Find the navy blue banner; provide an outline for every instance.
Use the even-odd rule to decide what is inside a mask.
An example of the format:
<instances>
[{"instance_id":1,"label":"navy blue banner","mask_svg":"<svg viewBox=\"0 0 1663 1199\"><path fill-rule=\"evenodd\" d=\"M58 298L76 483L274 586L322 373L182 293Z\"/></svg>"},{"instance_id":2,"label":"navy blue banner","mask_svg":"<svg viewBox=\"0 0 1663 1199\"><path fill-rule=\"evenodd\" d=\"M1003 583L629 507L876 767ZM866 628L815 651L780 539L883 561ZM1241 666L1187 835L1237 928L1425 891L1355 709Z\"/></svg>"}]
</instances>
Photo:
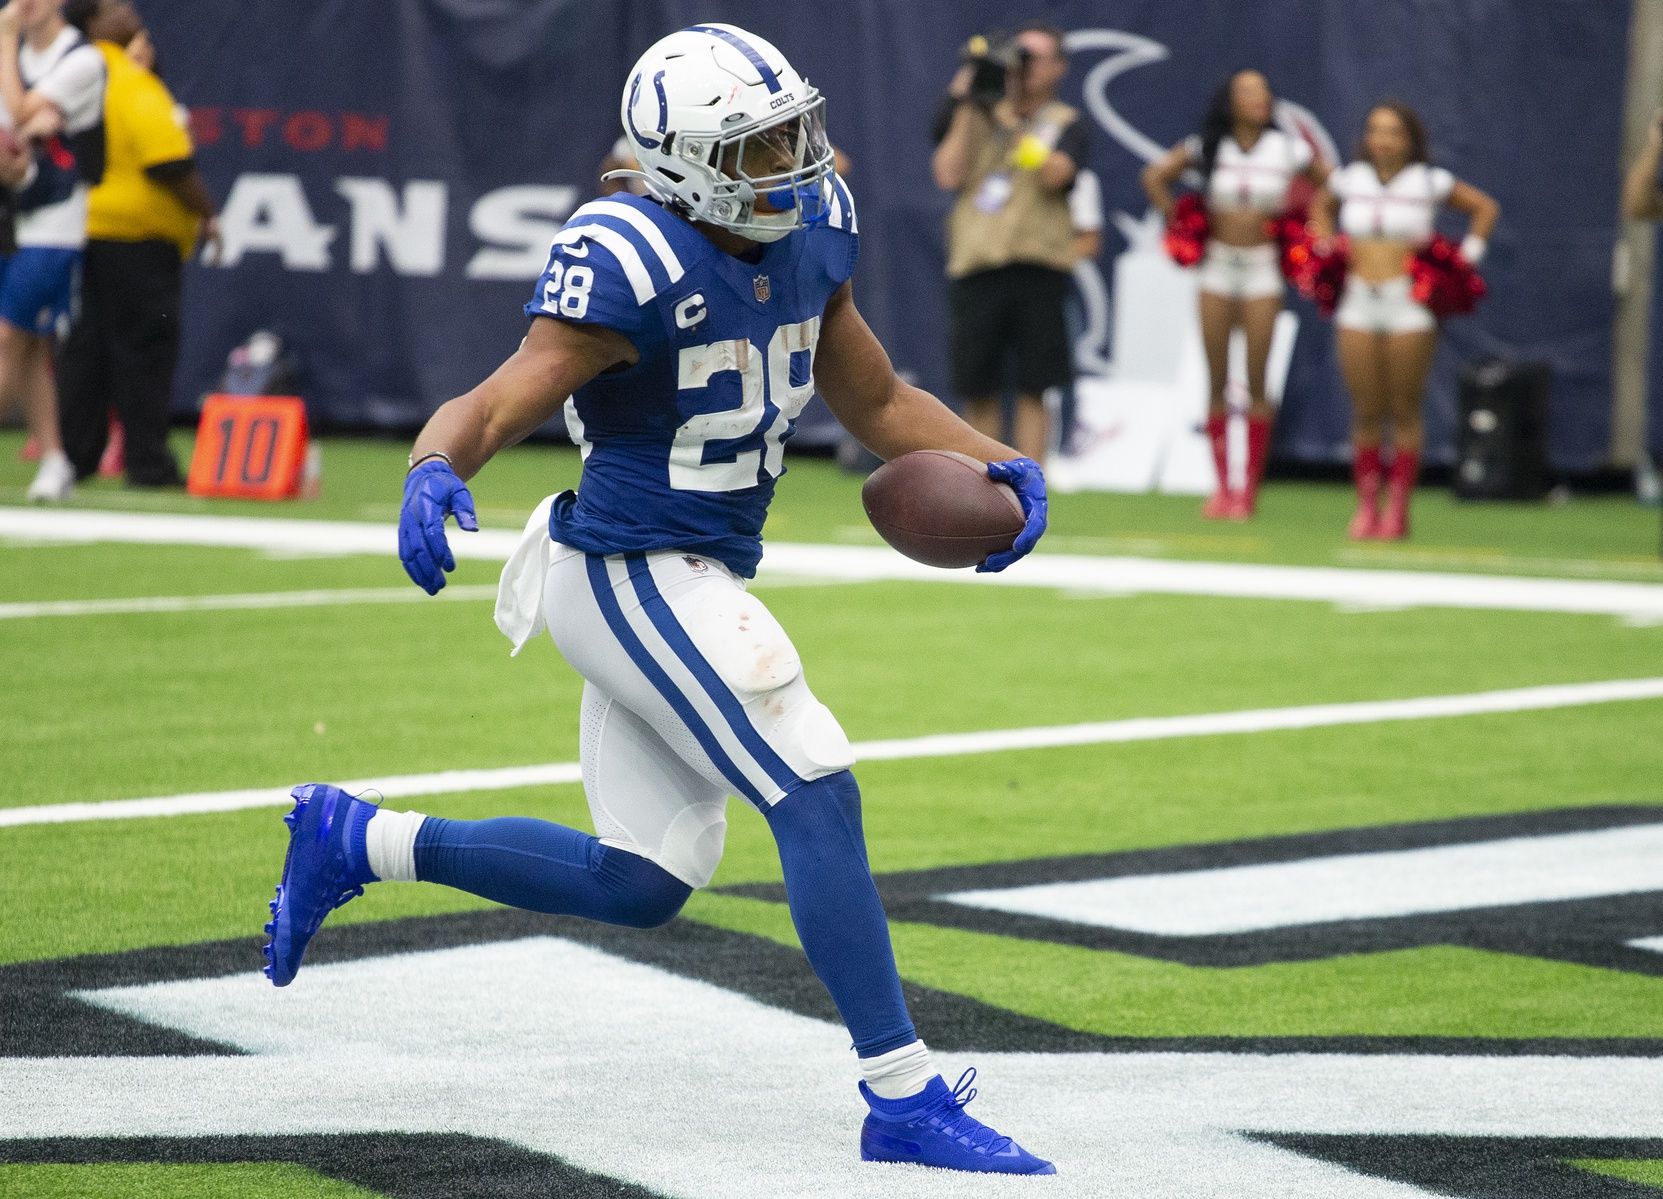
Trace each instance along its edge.
<instances>
[{"instance_id":1,"label":"navy blue banner","mask_svg":"<svg viewBox=\"0 0 1663 1199\"><path fill-rule=\"evenodd\" d=\"M1492 295L1475 316L1449 323L1428 399L1431 460L1450 460L1456 368L1489 353L1547 361L1554 370L1551 453L1559 469L1588 470L1604 461L1610 432L1611 264L1628 3L1567 4L1557 0L1381 0L1365 5L1303 0L1105 0L1035 3L1027 13L987 0L945 6L881 0L811 3L687 3L670 0L247 0L155 0L146 7L169 83L192 112L205 174L225 205L226 261L191 268L177 406L184 411L218 376L229 348L257 327L273 327L292 343L306 370L306 397L322 422L409 427L492 370L523 334L522 306L561 218L595 191L596 167L616 136L620 86L633 59L660 34L698 20L731 20L775 41L828 97L831 137L850 156L864 246L856 284L861 306L901 367L932 388L945 386L946 311L941 238L947 200L929 180L929 120L966 35L1033 14L1067 29L1076 52L1065 97L1089 112L1110 223L1101 266L1106 275L1126 244L1115 230L1146 213L1136 175L1151 156L1195 129L1210 90L1233 68L1257 66L1348 155L1371 103L1389 96L1411 101L1427 119L1435 161L1498 198L1504 211L1485 269ZM1286 458L1332 462L1344 457L1348 416L1327 327L1306 310L1290 367L1276 452Z\"/></svg>"}]
</instances>

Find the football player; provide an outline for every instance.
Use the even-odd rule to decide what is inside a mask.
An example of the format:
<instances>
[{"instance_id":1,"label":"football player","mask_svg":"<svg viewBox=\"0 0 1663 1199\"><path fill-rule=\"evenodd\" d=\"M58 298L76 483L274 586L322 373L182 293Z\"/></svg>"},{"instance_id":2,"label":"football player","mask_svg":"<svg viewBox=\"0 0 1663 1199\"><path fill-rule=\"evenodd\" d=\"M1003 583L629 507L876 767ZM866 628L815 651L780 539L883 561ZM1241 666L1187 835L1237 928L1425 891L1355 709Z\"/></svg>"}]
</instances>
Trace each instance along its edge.
<instances>
[{"instance_id":1,"label":"football player","mask_svg":"<svg viewBox=\"0 0 1663 1199\"><path fill-rule=\"evenodd\" d=\"M443 526L478 527L465 479L561 410L585 461L580 489L553 497L504 573L498 620L519 645L544 626L583 679L580 758L596 836L536 819L449 820L383 809L323 783L296 788L289 850L273 907L267 973L279 987L290 982L325 915L379 879L437 882L521 908L647 928L666 923L713 874L724 844L726 797L738 794L763 812L778 845L790 912L806 955L852 1033L868 1112L859 1141L862 1157L984 1172L1053 1173L1053 1167L967 1114L970 1072L952 1089L935 1070L906 1010L881 903L868 866L849 739L810 689L791 639L744 585L761 559L760 533L795 419L816 388L849 431L883 458L936 448L972 455L1018 494L1027 522L1012 548L982 566L999 571L1029 552L1046 526L1046 492L1038 465L968 427L934 397L901 381L856 307L850 282L858 250L856 209L826 141L823 99L768 42L731 25L703 24L664 37L637 62L623 91L622 126L649 196L620 193L581 206L558 235L527 311L531 326L521 346L481 385L440 407L414 443L399 523L400 557L414 582L435 594L454 565Z\"/></svg>"}]
</instances>

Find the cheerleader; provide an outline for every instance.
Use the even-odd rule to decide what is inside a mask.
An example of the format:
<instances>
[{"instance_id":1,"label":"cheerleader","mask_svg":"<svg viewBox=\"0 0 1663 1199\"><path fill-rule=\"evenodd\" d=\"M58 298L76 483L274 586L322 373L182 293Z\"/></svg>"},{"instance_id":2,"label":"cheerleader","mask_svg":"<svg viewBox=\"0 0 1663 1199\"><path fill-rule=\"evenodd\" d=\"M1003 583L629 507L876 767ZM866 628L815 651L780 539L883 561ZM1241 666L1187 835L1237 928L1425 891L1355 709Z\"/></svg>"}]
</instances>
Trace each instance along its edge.
<instances>
[{"instance_id":1,"label":"cheerleader","mask_svg":"<svg viewBox=\"0 0 1663 1199\"><path fill-rule=\"evenodd\" d=\"M1304 140L1273 127L1274 95L1263 73L1243 69L1217 90L1198 135L1190 136L1144 170L1142 179L1150 204L1170 219L1174 205L1173 188L1188 170L1199 172L1208 223L1208 240L1198 270L1200 320L1211 382L1207 427L1218 479L1217 489L1202 511L1207 518L1245 520L1253 514L1270 442L1272 411L1266 399L1266 368L1275 322L1283 304L1284 280L1269 223L1285 206L1292 181L1301 176L1320 187L1330 171ZM1245 333L1250 401L1245 486L1240 492L1230 488L1226 397L1230 335L1238 326Z\"/></svg>"},{"instance_id":2,"label":"cheerleader","mask_svg":"<svg viewBox=\"0 0 1663 1199\"><path fill-rule=\"evenodd\" d=\"M1370 110L1358 160L1333 174L1313 204L1312 226L1320 247L1333 235L1335 218L1349 242L1349 272L1335 314L1339 363L1353 403L1354 478L1359 503L1348 533L1352 539L1400 540L1408 535L1410 499L1418 473L1423 440L1422 393L1437 344L1437 320L1432 311L1415 298L1410 271L1411 257L1433 239L1436 212L1445 205L1469 216L1469 229L1459 253L1471 267L1481 261L1500 210L1494 199L1444 169L1429 165L1426 133L1418 113L1403 103L1386 101ZM1382 460L1387 422L1393 435L1390 465ZM1380 506L1383 485L1387 495L1383 511Z\"/></svg>"}]
</instances>

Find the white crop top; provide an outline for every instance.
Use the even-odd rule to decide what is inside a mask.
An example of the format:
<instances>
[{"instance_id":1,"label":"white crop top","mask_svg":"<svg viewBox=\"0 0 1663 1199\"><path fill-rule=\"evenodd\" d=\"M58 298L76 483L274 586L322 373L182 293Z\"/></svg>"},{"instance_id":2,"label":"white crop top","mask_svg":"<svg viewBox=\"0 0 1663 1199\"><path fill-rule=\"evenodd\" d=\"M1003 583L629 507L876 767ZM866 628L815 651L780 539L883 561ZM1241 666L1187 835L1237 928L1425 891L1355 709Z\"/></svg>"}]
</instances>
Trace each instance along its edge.
<instances>
[{"instance_id":1,"label":"white crop top","mask_svg":"<svg viewBox=\"0 0 1663 1199\"><path fill-rule=\"evenodd\" d=\"M1437 209L1449 198L1456 180L1447 169L1414 162L1402 168L1388 183L1382 183L1372 163L1355 162L1332 174L1328 186L1340 200L1340 231L1354 238L1393 240L1418 245L1431 239Z\"/></svg>"},{"instance_id":2,"label":"white crop top","mask_svg":"<svg viewBox=\"0 0 1663 1199\"><path fill-rule=\"evenodd\" d=\"M1220 141L1207 192L1207 204L1214 209L1244 209L1273 215L1283 208L1292 178L1308 168L1313 158L1311 147L1301 138L1293 137L1278 129L1265 129L1254 143L1251 150L1244 151L1233 136L1227 136ZM1184 144L1194 165L1199 168L1202 160L1203 146L1200 137L1192 135Z\"/></svg>"}]
</instances>

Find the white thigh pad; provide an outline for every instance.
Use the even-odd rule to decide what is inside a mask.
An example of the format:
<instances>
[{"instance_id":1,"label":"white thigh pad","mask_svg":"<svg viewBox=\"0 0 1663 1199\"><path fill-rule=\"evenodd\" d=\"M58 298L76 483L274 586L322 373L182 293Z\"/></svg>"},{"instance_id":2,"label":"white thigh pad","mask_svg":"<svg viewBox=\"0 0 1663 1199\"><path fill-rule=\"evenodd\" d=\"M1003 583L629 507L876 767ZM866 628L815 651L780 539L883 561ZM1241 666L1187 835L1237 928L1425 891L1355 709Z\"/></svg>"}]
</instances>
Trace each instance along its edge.
<instances>
[{"instance_id":1,"label":"white thigh pad","mask_svg":"<svg viewBox=\"0 0 1663 1199\"><path fill-rule=\"evenodd\" d=\"M783 687L801 675L801 661L787 634L768 609L755 597L719 575L691 588L685 600L678 599L674 605L692 640L714 670L742 699Z\"/></svg>"},{"instance_id":2,"label":"white thigh pad","mask_svg":"<svg viewBox=\"0 0 1663 1199\"><path fill-rule=\"evenodd\" d=\"M801 778L810 779L850 768L855 763L848 738L831 712L813 695L803 675L801 659L785 631L765 605L733 583L719 577L708 579L673 602L690 638L713 669L741 701L752 724L784 762Z\"/></svg>"}]
</instances>

